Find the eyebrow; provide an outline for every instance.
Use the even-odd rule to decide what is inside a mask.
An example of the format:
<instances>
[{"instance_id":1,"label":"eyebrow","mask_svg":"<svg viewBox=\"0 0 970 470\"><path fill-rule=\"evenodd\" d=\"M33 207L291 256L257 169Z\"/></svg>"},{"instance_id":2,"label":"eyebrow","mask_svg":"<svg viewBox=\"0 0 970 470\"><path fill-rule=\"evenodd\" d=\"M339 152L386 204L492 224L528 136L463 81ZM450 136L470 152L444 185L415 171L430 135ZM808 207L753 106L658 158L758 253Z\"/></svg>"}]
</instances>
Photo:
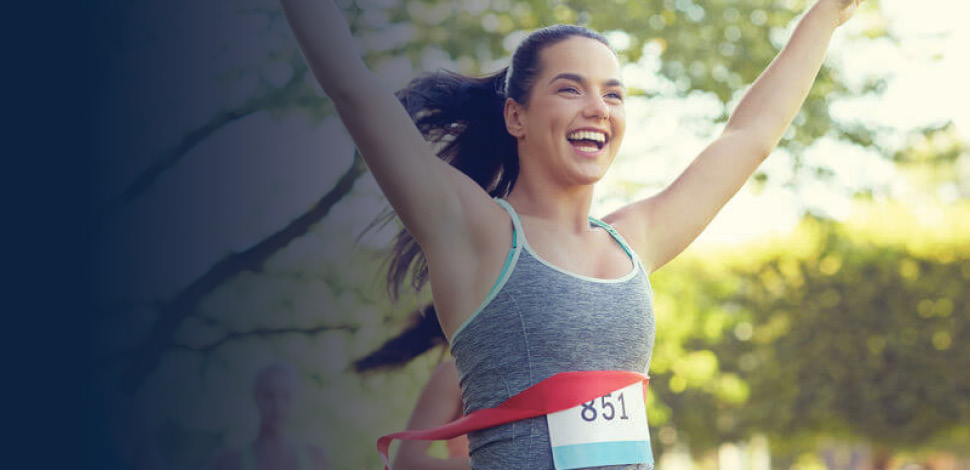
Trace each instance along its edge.
<instances>
[{"instance_id":1,"label":"eyebrow","mask_svg":"<svg viewBox=\"0 0 970 470\"><path fill-rule=\"evenodd\" d=\"M563 79L573 81L582 84L586 84L587 80L583 77L577 74L571 73L560 73L550 79L549 84L559 79ZM617 79L611 79L606 81L605 85L610 87L615 86L626 89L621 81Z\"/></svg>"}]
</instances>

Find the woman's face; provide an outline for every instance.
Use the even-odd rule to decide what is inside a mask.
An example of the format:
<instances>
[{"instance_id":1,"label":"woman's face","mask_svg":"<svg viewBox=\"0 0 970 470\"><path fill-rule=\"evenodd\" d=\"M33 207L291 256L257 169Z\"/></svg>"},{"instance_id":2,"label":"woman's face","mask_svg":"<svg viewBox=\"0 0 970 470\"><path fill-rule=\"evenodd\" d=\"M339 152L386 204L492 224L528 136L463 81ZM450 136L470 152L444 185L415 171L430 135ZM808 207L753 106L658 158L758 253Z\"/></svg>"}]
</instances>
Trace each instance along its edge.
<instances>
[{"instance_id":1,"label":"woman's face","mask_svg":"<svg viewBox=\"0 0 970 470\"><path fill-rule=\"evenodd\" d=\"M620 79L620 67L616 56L607 46L596 40L579 36L575 36L543 49L540 53L540 72L532 86L528 103L524 106L511 103L506 115L509 130L519 141L520 164L523 173L536 171L558 183L566 185L588 185L600 180L616 157L625 129L624 88Z\"/></svg>"}]
</instances>

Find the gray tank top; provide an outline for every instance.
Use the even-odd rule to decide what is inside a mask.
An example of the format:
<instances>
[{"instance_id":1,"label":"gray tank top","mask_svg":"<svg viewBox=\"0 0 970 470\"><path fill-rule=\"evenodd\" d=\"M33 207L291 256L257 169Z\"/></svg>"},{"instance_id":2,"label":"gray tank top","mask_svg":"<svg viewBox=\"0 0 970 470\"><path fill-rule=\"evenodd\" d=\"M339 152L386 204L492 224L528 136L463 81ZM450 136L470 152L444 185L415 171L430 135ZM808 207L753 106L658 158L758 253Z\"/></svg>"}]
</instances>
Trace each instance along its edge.
<instances>
[{"instance_id":1,"label":"gray tank top","mask_svg":"<svg viewBox=\"0 0 970 470\"><path fill-rule=\"evenodd\" d=\"M541 259L528 245L519 217L507 202L497 199L498 203L510 213L513 226L513 244L501 275L480 308L452 335L451 350L456 361L465 413L496 406L521 391L557 373L567 371L624 370L647 373L654 340L654 322L649 281L639 259L611 226L590 217L590 224L607 230L632 260L632 269L627 275L614 279L597 279L568 272ZM554 468L546 418L541 416L491 428L468 434L472 469L545 470ZM599 469L627 469L650 470L652 465L595 467Z\"/></svg>"}]
</instances>

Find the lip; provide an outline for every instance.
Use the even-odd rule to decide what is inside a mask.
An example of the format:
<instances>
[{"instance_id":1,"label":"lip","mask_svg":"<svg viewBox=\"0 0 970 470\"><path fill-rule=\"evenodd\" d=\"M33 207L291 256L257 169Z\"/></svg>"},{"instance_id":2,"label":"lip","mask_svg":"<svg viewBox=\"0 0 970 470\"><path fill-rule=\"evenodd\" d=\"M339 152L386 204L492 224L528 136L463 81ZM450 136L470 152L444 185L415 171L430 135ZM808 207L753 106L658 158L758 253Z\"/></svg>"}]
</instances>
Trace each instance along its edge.
<instances>
[{"instance_id":1,"label":"lip","mask_svg":"<svg viewBox=\"0 0 970 470\"><path fill-rule=\"evenodd\" d=\"M605 153L606 147L601 148L597 148L595 151L591 152L584 151L579 148L571 143L570 142L570 146L573 152L578 155L587 158L596 158Z\"/></svg>"},{"instance_id":2,"label":"lip","mask_svg":"<svg viewBox=\"0 0 970 470\"><path fill-rule=\"evenodd\" d=\"M611 136L609 131L594 127L582 127L580 128L572 129L566 132L566 136L575 132L588 131L602 133L605 138L603 145L594 152L590 152L582 151L567 138L565 138L566 141L575 153L586 158L593 158L598 157L604 153L611 140Z\"/></svg>"}]
</instances>

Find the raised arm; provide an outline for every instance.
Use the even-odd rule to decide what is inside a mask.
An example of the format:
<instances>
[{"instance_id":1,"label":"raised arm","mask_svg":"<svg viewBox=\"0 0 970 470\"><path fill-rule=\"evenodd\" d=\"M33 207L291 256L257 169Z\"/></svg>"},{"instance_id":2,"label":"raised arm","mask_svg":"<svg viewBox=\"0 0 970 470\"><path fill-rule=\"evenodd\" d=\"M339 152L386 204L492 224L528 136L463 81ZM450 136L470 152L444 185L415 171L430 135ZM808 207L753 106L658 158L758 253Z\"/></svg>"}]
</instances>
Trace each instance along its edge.
<instances>
[{"instance_id":1,"label":"raised arm","mask_svg":"<svg viewBox=\"0 0 970 470\"><path fill-rule=\"evenodd\" d=\"M702 151L681 175L668 187L657 195L624 207L606 218L632 241L648 269L655 270L675 257L695 239L724 205L739 189L774 148L802 105L822 64L831 36L835 29L849 18L862 0L818 0L800 20L789 42L749 89L730 117L722 134Z\"/></svg>"},{"instance_id":2,"label":"raised arm","mask_svg":"<svg viewBox=\"0 0 970 470\"><path fill-rule=\"evenodd\" d=\"M286 18L314 75L333 104L372 173L397 214L425 251L439 239L442 231L463 229L466 224L460 223L467 213L467 208L461 208L462 198L480 203L490 198L475 183L446 163L436 157L397 98L368 70L358 54L354 41L340 11L331 0L280 0ZM468 237L451 237L462 241Z\"/></svg>"}]
</instances>

